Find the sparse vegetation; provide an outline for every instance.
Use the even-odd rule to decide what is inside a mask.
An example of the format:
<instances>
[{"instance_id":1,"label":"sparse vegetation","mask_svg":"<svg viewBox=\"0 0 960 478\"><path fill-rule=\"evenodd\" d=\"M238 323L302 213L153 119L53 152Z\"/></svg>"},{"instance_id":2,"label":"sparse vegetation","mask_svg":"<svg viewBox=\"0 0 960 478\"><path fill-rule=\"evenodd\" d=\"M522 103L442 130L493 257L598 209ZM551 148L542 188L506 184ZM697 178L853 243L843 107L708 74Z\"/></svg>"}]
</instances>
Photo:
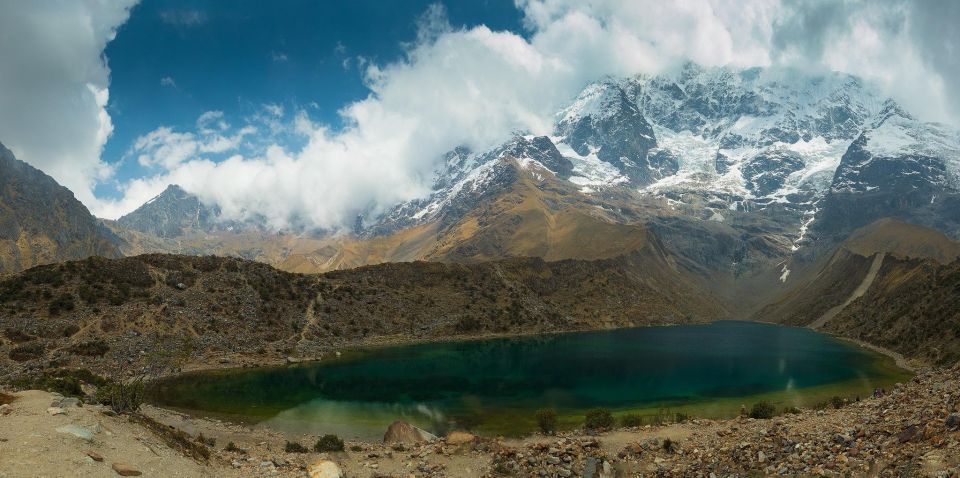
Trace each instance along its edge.
<instances>
[{"instance_id":1,"label":"sparse vegetation","mask_svg":"<svg viewBox=\"0 0 960 478\"><path fill-rule=\"evenodd\" d=\"M620 420L621 426L626 427L637 427L641 426L643 422L642 418L639 414L629 413L623 415Z\"/></svg>"},{"instance_id":2,"label":"sparse vegetation","mask_svg":"<svg viewBox=\"0 0 960 478\"><path fill-rule=\"evenodd\" d=\"M129 413L138 411L144 400L144 384L140 379L129 383L111 382L99 387L95 397L98 402L110 406L116 413Z\"/></svg>"},{"instance_id":3,"label":"sparse vegetation","mask_svg":"<svg viewBox=\"0 0 960 478\"><path fill-rule=\"evenodd\" d=\"M109 351L109 347L107 343L101 340L94 340L73 345L68 349L73 353L77 355L88 356L92 357L95 356L102 356Z\"/></svg>"},{"instance_id":4,"label":"sparse vegetation","mask_svg":"<svg viewBox=\"0 0 960 478\"><path fill-rule=\"evenodd\" d=\"M307 448L298 442L293 442L287 441L284 448L285 452L290 453L308 453L309 451Z\"/></svg>"},{"instance_id":5,"label":"sparse vegetation","mask_svg":"<svg viewBox=\"0 0 960 478\"><path fill-rule=\"evenodd\" d=\"M243 449L238 447L233 441L229 442L228 443L224 449L225 451L234 453L243 454L247 454L246 450Z\"/></svg>"},{"instance_id":6,"label":"sparse vegetation","mask_svg":"<svg viewBox=\"0 0 960 478\"><path fill-rule=\"evenodd\" d=\"M754 404L749 413L750 418L759 419L770 419L775 416L776 410L774 406L768 402L764 401L761 401Z\"/></svg>"},{"instance_id":7,"label":"sparse vegetation","mask_svg":"<svg viewBox=\"0 0 960 478\"><path fill-rule=\"evenodd\" d=\"M550 409L540 409L535 412L535 417L539 430L545 434L550 434L556 431L556 429L558 418L557 412L552 408Z\"/></svg>"},{"instance_id":8,"label":"sparse vegetation","mask_svg":"<svg viewBox=\"0 0 960 478\"><path fill-rule=\"evenodd\" d=\"M11 349L8 355L10 359L18 362L22 362L43 357L45 353L45 349L42 343L36 342L30 342L15 347Z\"/></svg>"},{"instance_id":9,"label":"sparse vegetation","mask_svg":"<svg viewBox=\"0 0 960 478\"><path fill-rule=\"evenodd\" d=\"M830 400L830 404L833 408L838 409L842 408L845 404L846 402L842 397L838 396L833 396Z\"/></svg>"},{"instance_id":10,"label":"sparse vegetation","mask_svg":"<svg viewBox=\"0 0 960 478\"><path fill-rule=\"evenodd\" d=\"M594 408L586 412L584 427L589 430L602 430L611 428L614 423L614 418L612 414L608 409L602 408Z\"/></svg>"},{"instance_id":11,"label":"sparse vegetation","mask_svg":"<svg viewBox=\"0 0 960 478\"><path fill-rule=\"evenodd\" d=\"M328 434L323 436L314 444L313 449L316 452L339 452L344 451L344 441L336 435Z\"/></svg>"}]
</instances>

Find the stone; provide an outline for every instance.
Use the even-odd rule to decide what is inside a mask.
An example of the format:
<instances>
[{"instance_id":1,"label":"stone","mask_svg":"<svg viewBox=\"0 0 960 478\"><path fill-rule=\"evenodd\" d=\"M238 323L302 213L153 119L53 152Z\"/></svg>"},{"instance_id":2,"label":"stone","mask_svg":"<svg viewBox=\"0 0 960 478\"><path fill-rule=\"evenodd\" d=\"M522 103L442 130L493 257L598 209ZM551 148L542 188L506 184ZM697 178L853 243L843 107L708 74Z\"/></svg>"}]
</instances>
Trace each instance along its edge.
<instances>
[{"instance_id":1,"label":"stone","mask_svg":"<svg viewBox=\"0 0 960 478\"><path fill-rule=\"evenodd\" d=\"M960 427L960 413L953 413L948 416L945 422L947 428L951 429L955 429Z\"/></svg>"},{"instance_id":2,"label":"stone","mask_svg":"<svg viewBox=\"0 0 960 478\"><path fill-rule=\"evenodd\" d=\"M757 457L757 461L760 463L765 463L766 461L766 456L764 452L762 451L758 451Z\"/></svg>"},{"instance_id":3,"label":"stone","mask_svg":"<svg viewBox=\"0 0 960 478\"><path fill-rule=\"evenodd\" d=\"M396 443L415 444L434 441L437 437L419 428L413 426L406 422L401 420L397 420L388 427L383 439L383 443L388 444Z\"/></svg>"},{"instance_id":4,"label":"stone","mask_svg":"<svg viewBox=\"0 0 960 478\"><path fill-rule=\"evenodd\" d=\"M52 408L63 408L78 407L82 405L79 399L72 397L66 397L53 400L50 406Z\"/></svg>"},{"instance_id":5,"label":"stone","mask_svg":"<svg viewBox=\"0 0 960 478\"><path fill-rule=\"evenodd\" d=\"M54 416L59 415L65 415L66 411L62 408L58 407L50 407L48 408L47 409L47 413Z\"/></svg>"},{"instance_id":6,"label":"stone","mask_svg":"<svg viewBox=\"0 0 960 478\"><path fill-rule=\"evenodd\" d=\"M88 441L92 441L93 437L93 432L81 426L70 424L72 425L67 425L56 428L56 431L59 433L69 434L81 439Z\"/></svg>"},{"instance_id":7,"label":"stone","mask_svg":"<svg viewBox=\"0 0 960 478\"><path fill-rule=\"evenodd\" d=\"M103 462L104 460L103 456L95 452L91 451L86 451L85 454L87 456L96 462Z\"/></svg>"},{"instance_id":8,"label":"stone","mask_svg":"<svg viewBox=\"0 0 960 478\"><path fill-rule=\"evenodd\" d=\"M307 467L307 471L309 478L343 478L343 473L337 464L329 460L320 460L315 462Z\"/></svg>"},{"instance_id":9,"label":"stone","mask_svg":"<svg viewBox=\"0 0 960 478\"><path fill-rule=\"evenodd\" d=\"M113 463L112 468L118 475L123 476L141 476L143 473L129 465L121 463Z\"/></svg>"},{"instance_id":10,"label":"stone","mask_svg":"<svg viewBox=\"0 0 960 478\"><path fill-rule=\"evenodd\" d=\"M917 435L919 431L919 427L913 424L897 434L897 439L900 444L905 443L911 440Z\"/></svg>"},{"instance_id":11,"label":"stone","mask_svg":"<svg viewBox=\"0 0 960 478\"><path fill-rule=\"evenodd\" d=\"M8 404L2 404L4 405L0 405L0 415L9 415L12 411L12 407Z\"/></svg>"},{"instance_id":12,"label":"stone","mask_svg":"<svg viewBox=\"0 0 960 478\"><path fill-rule=\"evenodd\" d=\"M470 443L476 440L476 436L470 433L463 431L451 431L446 438L446 443L453 445L461 445L465 444Z\"/></svg>"},{"instance_id":13,"label":"stone","mask_svg":"<svg viewBox=\"0 0 960 478\"><path fill-rule=\"evenodd\" d=\"M583 478L597 478L599 472L597 464L598 464L598 459L594 457L587 457L585 461L583 474L582 475Z\"/></svg>"}]
</instances>

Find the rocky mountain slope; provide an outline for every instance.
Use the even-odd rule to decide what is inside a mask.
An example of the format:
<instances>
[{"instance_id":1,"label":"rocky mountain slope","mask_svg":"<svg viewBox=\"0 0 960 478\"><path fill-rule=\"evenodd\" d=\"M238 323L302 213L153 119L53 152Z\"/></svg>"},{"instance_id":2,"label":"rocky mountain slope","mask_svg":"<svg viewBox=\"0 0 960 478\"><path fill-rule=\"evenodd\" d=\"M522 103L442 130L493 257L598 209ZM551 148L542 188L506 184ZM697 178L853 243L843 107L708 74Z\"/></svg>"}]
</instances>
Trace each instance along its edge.
<instances>
[{"instance_id":1,"label":"rocky mountain slope","mask_svg":"<svg viewBox=\"0 0 960 478\"><path fill-rule=\"evenodd\" d=\"M119 257L120 253L116 244L117 240L106 228L97 221L69 190L56 183L51 177L23 162L16 159L10 151L0 144L0 273L19 271L36 265L91 256Z\"/></svg>"},{"instance_id":2,"label":"rocky mountain slope","mask_svg":"<svg viewBox=\"0 0 960 478\"><path fill-rule=\"evenodd\" d=\"M198 226L167 228L167 218L195 219L197 208L174 206L137 227L116 229L127 241L125 252L217 253L261 260L290 271L317 272L384 262L417 260L473 262L523 256L590 259L612 258L650 243L659 243L680 274L742 308L742 316L819 270L851 232L885 216L937 229L954 238L960 237L960 211L957 192L960 144L957 133L946 126L921 121L865 81L852 76L771 69L705 68L690 64L661 75L603 79L588 86L557 114L554 130L547 136L519 134L480 152L457 146L443 157L428 196L400 204L379 217L362 217L353 234L332 236L306 231L269 232L226 227L222 217ZM155 201L143 209L162 209L163 201Z\"/></svg>"},{"instance_id":3,"label":"rocky mountain slope","mask_svg":"<svg viewBox=\"0 0 960 478\"><path fill-rule=\"evenodd\" d=\"M935 230L890 219L883 219L854 232L820 269L801 280L755 314L755 319L812 327L874 344L931 362L951 364L960 360L960 314L955 312L960 298L960 244Z\"/></svg>"},{"instance_id":4,"label":"rocky mountain slope","mask_svg":"<svg viewBox=\"0 0 960 478\"><path fill-rule=\"evenodd\" d=\"M186 362L207 363L217 357L240 356L263 363L280 360L287 355L314 355L332 347L389 340L403 341L501 334L553 332L644 325L684 323L709 320L723 313L710 298L676 276L657 271L671 266L651 247L615 259L587 261L573 260L546 262L535 257L470 264L416 262L378 265L318 275L302 275L283 272L264 264L232 258L150 255L111 260L96 258L37 267L0 281L0 362L9 374L22 369L16 364L77 365L114 373L140 371L174 354Z\"/></svg>"}]
</instances>

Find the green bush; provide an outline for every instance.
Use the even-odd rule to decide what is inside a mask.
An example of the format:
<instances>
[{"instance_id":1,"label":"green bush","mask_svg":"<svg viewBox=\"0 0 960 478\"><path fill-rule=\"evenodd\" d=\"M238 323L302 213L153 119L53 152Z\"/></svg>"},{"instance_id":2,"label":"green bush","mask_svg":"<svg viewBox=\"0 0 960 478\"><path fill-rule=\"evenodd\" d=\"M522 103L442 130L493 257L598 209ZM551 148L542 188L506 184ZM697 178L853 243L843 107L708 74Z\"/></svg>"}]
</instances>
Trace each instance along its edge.
<instances>
[{"instance_id":1,"label":"green bush","mask_svg":"<svg viewBox=\"0 0 960 478\"><path fill-rule=\"evenodd\" d=\"M336 435L328 434L321 437L314 445L313 450L316 452L337 452L344 451L344 441Z\"/></svg>"},{"instance_id":2,"label":"green bush","mask_svg":"<svg viewBox=\"0 0 960 478\"><path fill-rule=\"evenodd\" d=\"M29 360L44 357L45 347L40 342L31 342L13 348L8 354L11 359L18 362L23 362Z\"/></svg>"},{"instance_id":3,"label":"green bush","mask_svg":"<svg viewBox=\"0 0 960 478\"><path fill-rule=\"evenodd\" d=\"M112 382L104 385L98 388L95 398L99 403L110 406L112 410L118 413L125 413L136 412L142 404L144 399L144 386L142 381L138 380L133 382L127 383Z\"/></svg>"},{"instance_id":4,"label":"green bush","mask_svg":"<svg viewBox=\"0 0 960 478\"><path fill-rule=\"evenodd\" d=\"M622 427L638 427L642 425L642 418L639 414L629 413L622 416L620 420Z\"/></svg>"},{"instance_id":5,"label":"green bush","mask_svg":"<svg viewBox=\"0 0 960 478\"><path fill-rule=\"evenodd\" d=\"M838 396L834 396L830 399L830 403L835 409L839 409L843 407L845 403L844 399Z\"/></svg>"},{"instance_id":6,"label":"green bush","mask_svg":"<svg viewBox=\"0 0 960 478\"><path fill-rule=\"evenodd\" d=\"M540 409L535 412L535 418L539 428L545 435L556 431L556 427L558 419L557 412L553 409Z\"/></svg>"},{"instance_id":7,"label":"green bush","mask_svg":"<svg viewBox=\"0 0 960 478\"><path fill-rule=\"evenodd\" d=\"M587 411L585 418L585 428L591 430L609 429L614 425L614 417L608 409L602 408L595 408Z\"/></svg>"},{"instance_id":8,"label":"green bush","mask_svg":"<svg viewBox=\"0 0 960 478\"><path fill-rule=\"evenodd\" d=\"M290 453L307 453L310 451L306 447L297 442L291 442L287 441L285 445L285 452Z\"/></svg>"},{"instance_id":9,"label":"green bush","mask_svg":"<svg viewBox=\"0 0 960 478\"><path fill-rule=\"evenodd\" d=\"M775 413L775 407L771 404L765 401L761 401L754 404L750 412L749 417L757 419L769 419L774 417Z\"/></svg>"}]
</instances>

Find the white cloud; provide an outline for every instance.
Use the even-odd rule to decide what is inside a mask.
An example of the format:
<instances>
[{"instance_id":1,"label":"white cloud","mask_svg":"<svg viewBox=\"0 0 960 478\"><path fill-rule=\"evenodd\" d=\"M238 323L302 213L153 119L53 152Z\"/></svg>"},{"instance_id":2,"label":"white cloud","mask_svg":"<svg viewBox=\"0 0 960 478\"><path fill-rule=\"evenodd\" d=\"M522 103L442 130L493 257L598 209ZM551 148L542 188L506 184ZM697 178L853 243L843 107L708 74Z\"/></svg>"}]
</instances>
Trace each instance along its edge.
<instances>
[{"instance_id":1,"label":"white cloud","mask_svg":"<svg viewBox=\"0 0 960 478\"><path fill-rule=\"evenodd\" d=\"M170 183L178 183L208 201L218 203L229 218L264 217L275 227L304 226L332 229L350 227L358 214L376 215L398 202L425 194L441 154L461 143L477 149L493 145L518 130L550 133L555 113L588 83L604 76L659 72L689 59L705 65L784 65L843 70L881 81L900 99L924 115L948 117L960 102L960 87L948 73L957 70L957 52L940 44L940 37L953 41L957 33L935 31L923 36L921 29L942 30L956 24L904 0L877 3L812 0L691 0L666 2L659 0L517 0L529 30L526 37L481 26L468 29L451 28L440 7L431 7L418 23L421 31L402 59L387 64L350 60L346 67L359 63L372 94L340 110L346 126L336 131L315 122L296 109L270 103L235 131L220 112L207 112L198 120L196 132L160 128L138 139L132 153L153 172L121 186L125 198L114 202L97 202L88 194L84 200L108 217L131 210ZM94 107L88 142L98 149L109 130L109 117L97 115L106 97L105 66L102 79L81 82ZM296 150L284 149L283 135L306 137L306 145ZM98 161L87 179L110 174ZM347 62L347 49L339 44L334 52ZM213 162L209 156L235 154L228 159ZM247 142L257 143L258 148L244 148ZM50 33L37 37L48 42Z\"/></svg>"},{"instance_id":2,"label":"white cloud","mask_svg":"<svg viewBox=\"0 0 960 478\"><path fill-rule=\"evenodd\" d=\"M484 26L454 30L446 21L442 7L431 7L419 22L420 32L415 43L408 45L405 58L392 64L365 64L365 79L372 92L368 98L345 106L341 112L347 127L335 132L301 114L291 122L278 120L285 113L279 105L264 105L266 131L276 135L283 127L310 137L303 150L290 152L276 145L255 156L236 156L219 163L197 157L200 148L185 157L175 136L166 155L172 166L160 176L128 188L128 193L149 184L156 191L172 181L222 207L224 214L236 220L261 215L277 228L302 225L330 229L351 227L357 214L377 215L398 202L425 194L440 154L461 143L476 149L491 146L518 130L542 134L551 132L555 112L588 83L607 75L654 73L688 60L708 65L818 64L882 79L888 74L892 87L906 80L937 90L939 77L927 70L907 39L893 50L910 58L906 64L915 72L904 76L883 54L885 36L874 35L888 19L879 12L875 18L858 11L859 19L848 19L853 28L830 33L828 49L802 47L801 40L774 36L778 28L785 28L799 16L792 6L769 0L631 1L519 0L530 35L529 40L510 32L495 32Z\"/></svg>"},{"instance_id":3,"label":"white cloud","mask_svg":"<svg viewBox=\"0 0 960 478\"><path fill-rule=\"evenodd\" d=\"M95 184L111 175L112 168L100 161L101 149L114 128L105 108L109 97L109 70L102 53L108 42L114 38L117 27L127 20L133 0L52 2L2 0L0 4L0 135L0 141L12 150L17 157L41 169L72 190L79 199L89 206L98 204L92 190Z\"/></svg>"},{"instance_id":4,"label":"white cloud","mask_svg":"<svg viewBox=\"0 0 960 478\"><path fill-rule=\"evenodd\" d=\"M168 10L159 13L161 21L167 24L178 27L192 27L202 25L207 22L207 16L205 12L197 10Z\"/></svg>"},{"instance_id":5,"label":"white cloud","mask_svg":"<svg viewBox=\"0 0 960 478\"><path fill-rule=\"evenodd\" d=\"M160 78L160 85L163 87L177 88L177 84L175 80L171 77L167 76Z\"/></svg>"}]
</instances>

